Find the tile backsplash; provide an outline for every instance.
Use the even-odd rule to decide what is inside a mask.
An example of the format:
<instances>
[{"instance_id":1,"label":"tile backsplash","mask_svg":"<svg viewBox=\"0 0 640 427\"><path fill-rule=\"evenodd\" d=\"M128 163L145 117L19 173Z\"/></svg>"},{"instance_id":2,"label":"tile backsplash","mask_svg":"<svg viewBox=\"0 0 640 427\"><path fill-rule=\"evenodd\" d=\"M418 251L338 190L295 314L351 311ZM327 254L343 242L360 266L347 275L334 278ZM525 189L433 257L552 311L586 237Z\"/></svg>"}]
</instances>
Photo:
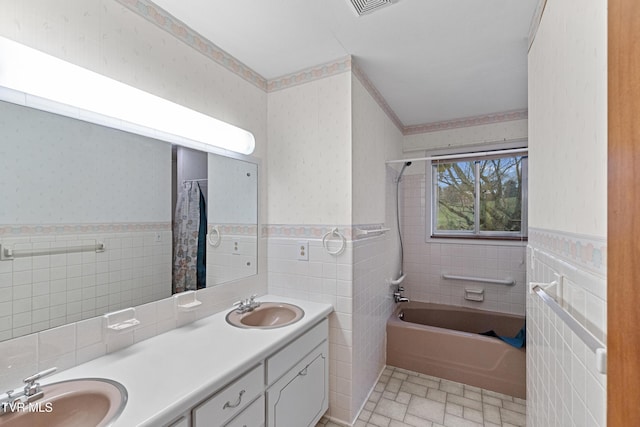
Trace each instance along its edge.
<instances>
[{"instance_id":1,"label":"tile backsplash","mask_svg":"<svg viewBox=\"0 0 640 427\"><path fill-rule=\"evenodd\" d=\"M403 207L404 271L407 276L405 283L406 295L412 299L421 301L468 307L521 315L525 315L526 264L524 243L508 244L485 243L443 242L434 239L426 240L426 210L430 207L426 200L425 174L404 176L403 180L404 202ZM515 285L492 284L443 279L442 274L504 280L508 278L515 280ZM484 289L484 301L480 302L464 300L465 288Z\"/></svg>"},{"instance_id":2,"label":"tile backsplash","mask_svg":"<svg viewBox=\"0 0 640 427\"><path fill-rule=\"evenodd\" d=\"M10 339L92 317L131 306L139 305L171 296L171 268L172 246L170 224L128 224L130 230L140 229L144 231L102 232L92 232L73 234L45 234L2 237L2 247L20 251L43 250L66 248L67 253L16 258L12 260L0 261L0 340ZM99 242L104 243L105 252L88 251L80 252L72 251L74 247L94 245Z\"/></svg>"}]
</instances>

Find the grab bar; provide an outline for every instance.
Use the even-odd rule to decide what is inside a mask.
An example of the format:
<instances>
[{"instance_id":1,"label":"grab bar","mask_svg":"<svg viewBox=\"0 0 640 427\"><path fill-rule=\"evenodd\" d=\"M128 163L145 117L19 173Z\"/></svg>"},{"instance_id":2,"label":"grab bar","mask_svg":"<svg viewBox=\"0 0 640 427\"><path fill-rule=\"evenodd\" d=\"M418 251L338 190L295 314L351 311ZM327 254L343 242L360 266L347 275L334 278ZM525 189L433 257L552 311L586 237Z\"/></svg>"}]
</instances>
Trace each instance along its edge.
<instances>
[{"instance_id":1,"label":"grab bar","mask_svg":"<svg viewBox=\"0 0 640 427\"><path fill-rule=\"evenodd\" d=\"M10 261L16 258L47 255L52 255L70 253L94 251L98 253L106 250L105 244L102 242L98 242L94 245L89 245L69 247L49 248L26 250L15 250L7 247L3 247L0 243L0 261Z\"/></svg>"},{"instance_id":2,"label":"grab bar","mask_svg":"<svg viewBox=\"0 0 640 427\"><path fill-rule=\"evenodd\" d=\"M446 274L442 274L442 279L453 280L457 280L477 282L488 283L492 284L513 285L515 284L515 280L511 278L507 278L502 280L498 279L491 279L478 277L462 276L452 275Z\"/></svg>"},{"instance_id":3,"label":"grab bar","mask_svg":"<svg viewBox=\"0 0 640 427\"><path fill-rule=\"evenodd\" d=\"M572 331L584 342L587 347L595 353L596 357L596 368L601 374L606 374L606 368L607 350L605 345L589 331L568 312L561 306L548 294L543 289L544 284L534 284L531 288Z\"/></svg>"}]
</instances>

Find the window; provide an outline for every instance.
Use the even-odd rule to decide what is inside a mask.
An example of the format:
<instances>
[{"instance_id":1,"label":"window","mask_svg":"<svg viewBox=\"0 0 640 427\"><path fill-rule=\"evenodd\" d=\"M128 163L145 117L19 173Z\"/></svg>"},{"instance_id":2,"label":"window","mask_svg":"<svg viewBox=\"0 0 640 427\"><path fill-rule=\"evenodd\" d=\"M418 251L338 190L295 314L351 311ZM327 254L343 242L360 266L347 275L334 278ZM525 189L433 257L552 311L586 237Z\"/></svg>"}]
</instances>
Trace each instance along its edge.
<instances>
[{"instance_id":1,"label":"window","mask_svg":"<svg viewBox=\"0 0 640 427\"><path fill-rule=\"evenodd\" d=\"M526 238L527 227L526 223L527 197L527 157L520 155L497 155L489 157L483 156L432 161L432 237L502 238Z\"/></svg>"}]
</instances>

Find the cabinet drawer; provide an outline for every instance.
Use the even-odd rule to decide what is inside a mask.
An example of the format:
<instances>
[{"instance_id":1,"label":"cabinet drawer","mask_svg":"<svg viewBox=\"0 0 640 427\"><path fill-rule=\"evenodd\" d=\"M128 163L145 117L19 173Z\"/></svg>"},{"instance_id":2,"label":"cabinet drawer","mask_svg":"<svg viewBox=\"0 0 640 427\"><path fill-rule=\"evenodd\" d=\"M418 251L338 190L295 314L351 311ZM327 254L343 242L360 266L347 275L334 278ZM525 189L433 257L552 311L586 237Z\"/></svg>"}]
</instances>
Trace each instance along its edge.
<instances>
[{"instance_id":1,"label":"cabinet drawer","mask_svg":"<svg viewBox=\"0 0 640 427\"><path fill-rule=\"evenodd\" d=\"M280 351L268 359L266 363L267 369L267 384L269 385L276 381L283 375L302 358L308 354L322 342L328 338L328 320L325 318L324 320Z\"/></svg>"},{"instance_id":2,"label":"cabinet drawer","mask_svg":"<svg viewBox=\"0 0 640 427\"><path fill-rule=\"evenodd\" d=\"M261 364L229 385L209 399L196 407L193 411L193 427L207 427L220 426L242 411L244 407L263 391L264 387L264 366Z\"/></svg>"},{"instance_id":3,"label":"cabinet drawer","mask_svg":"<svg viewBox=\"0 0 640 427\"><path fill-rule=\"evenodd\" d=\"M235 418L224 427L264 427L265 423L265 400L264 395L262 395L246 409L243 411Z\"/></svg>"},{"instance_id":4,"label":"cabinet drawer","mask_svg":"<svg viewBox=\"0 0 640 427\"><path fill-rule=\"evenodd\" d=\"M328 345L326 341L317 348L267 390L267 401L268 427L314 427L328 408Z\"/></svg>"}]
</instances>

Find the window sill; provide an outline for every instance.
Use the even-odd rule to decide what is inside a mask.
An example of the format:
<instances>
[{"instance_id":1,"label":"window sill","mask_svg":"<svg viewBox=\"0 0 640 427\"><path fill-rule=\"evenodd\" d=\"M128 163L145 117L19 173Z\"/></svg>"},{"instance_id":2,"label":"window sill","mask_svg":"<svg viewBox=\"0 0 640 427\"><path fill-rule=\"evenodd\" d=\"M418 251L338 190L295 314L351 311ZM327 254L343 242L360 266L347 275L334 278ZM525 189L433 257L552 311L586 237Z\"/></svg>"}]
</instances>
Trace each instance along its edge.
<instances>
[{"instance_id":1,"label":"window sill","mask_svg":"<svg viewBox=\"0 0 640 427\"><path fill-rule=\"evenodd\" d=\"M426 235L425 243L442 244L453 244L476 245L510 246L514 246L523 247L527 245L527 237L509 237L487 236L471 236L449 235L430 235Z\"/></svg>"}]
</instances>

